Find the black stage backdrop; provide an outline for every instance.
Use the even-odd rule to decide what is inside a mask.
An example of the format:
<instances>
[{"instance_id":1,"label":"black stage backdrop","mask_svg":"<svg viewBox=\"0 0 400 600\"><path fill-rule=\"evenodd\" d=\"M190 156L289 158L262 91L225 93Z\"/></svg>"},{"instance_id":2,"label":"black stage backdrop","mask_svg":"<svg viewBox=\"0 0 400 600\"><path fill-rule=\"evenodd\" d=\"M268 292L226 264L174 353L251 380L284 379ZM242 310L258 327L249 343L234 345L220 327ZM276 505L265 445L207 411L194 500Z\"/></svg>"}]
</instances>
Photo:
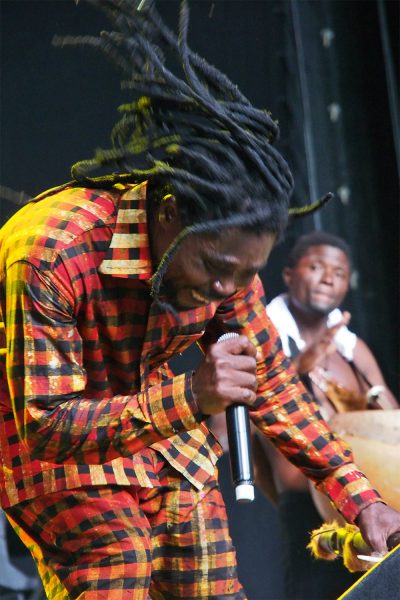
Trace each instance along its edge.
<instances>
[{"instance_id":1,"label":"black stage backdrop","mask_svg":"<svg viewBox=\"0 0 400 600\"><path fill-rule=\"evenodd\" d=\"M270 109L281 125L280 148L290 162L297 184L292 203L301 205L331 190L337 197L319 214L293 223L262 274L268 300L282 290L280 272L288 249L299 234L318 228L343 236L352 246L355 270L346 306L352 313L352 328L367 341L378 359L388 382L398 397L399 266L398 111L398 5L396 1L282 0L213 1L191 1L190 45L226 73L257 106ZM52 35L96 33L108 25L100 14L83 1L77 7L72 0L0 0L1 34L0 184L3 188L0 224L17 209L17 196L22 191L30 196L69 179L69 165L92 154L94 147L107 147L109 132L118 115L115 107L131 98L119 90L119 75L104 57L87 48L53 48ZM273 509L262 497L249 507L234 507L224 459L221 466L223 486L230 511L233 535L238 551L241 577L251 600L280 599L282 591L278 527ZM159 10L170 25L177 23L177 1L159 1ZM179 368L184 368L197 359L189 354Z\"/></svg>"}]
</instances>

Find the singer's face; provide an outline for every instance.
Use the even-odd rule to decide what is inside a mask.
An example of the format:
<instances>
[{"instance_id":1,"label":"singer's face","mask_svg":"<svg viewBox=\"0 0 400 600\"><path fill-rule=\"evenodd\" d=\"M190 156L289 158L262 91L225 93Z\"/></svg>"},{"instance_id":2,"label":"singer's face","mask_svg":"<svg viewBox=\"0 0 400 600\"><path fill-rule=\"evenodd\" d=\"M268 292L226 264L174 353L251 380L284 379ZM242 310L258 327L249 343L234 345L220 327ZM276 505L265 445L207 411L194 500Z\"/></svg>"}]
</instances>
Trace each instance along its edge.
<instances>
[{"instance_id":1,"label":"singer's face","mask_svg":"<svg viewBox=\"0 0 400 600\"><path fill-rule=\"evenodd\" d=\"M219 235L190 235L181 244L176 254L172 260L164 277L161 289L161 293L172 306L179 310L191 309L206 305L214 301L221 301L238 290L250 284L255 275L266 263L275 242L275 234L267 233L258 235L241 231L237 229L229 228ZM153 249L154 260L159 261L169 244L174 239L171 235L171 239L158 240ZM157 245L157 255L154 249Z\"/></svg>"},{"instance_id":2,"label":"singer's face","mask_svg":"<svg viewBox=\"0 0 400 600\"><path fill-rule=\"evenodd\" d=\"M327 314L340 305L348 290L351 271L348 259L344 252L337 247L326 245L310 246L307 252L294 267L284 271L284 279L287 286L291 303L299 309L310 313Z\"/></svg>"},{"instance_id":3,"label":"singer's face","mask_svg":"<svg viewBox=\"0 0 400 600\"><path fill-rule=\"evenodd\" d=\"M271 234L256 235L242 232L236 229L228 229L220 237L193 236L184 241L175 258L172 262L164 278L164 288L168 301L177 308L183 309L194 308L208 304L213 301L221 301L250 284L255 275L266 263L275 242L275 236Z\"/></svg>"}]
</instances>

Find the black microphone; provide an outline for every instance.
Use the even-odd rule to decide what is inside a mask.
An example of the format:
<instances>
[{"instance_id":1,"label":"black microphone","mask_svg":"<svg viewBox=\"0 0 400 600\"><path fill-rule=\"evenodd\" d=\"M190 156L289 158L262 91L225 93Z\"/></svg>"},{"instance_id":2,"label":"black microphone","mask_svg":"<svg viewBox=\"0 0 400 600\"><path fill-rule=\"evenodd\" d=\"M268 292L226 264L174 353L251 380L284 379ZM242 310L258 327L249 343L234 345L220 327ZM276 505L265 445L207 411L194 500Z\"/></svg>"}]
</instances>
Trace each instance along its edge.
<instances>
[{"instance_id":1,"label":"black microphone","mask_svg":"<svg viewBox=\"0 0 400 600\"><path fill-rule=\"evenodd\" d=\"M253 502L254 498L254 482L253 465L251 448L250 425L248 407L242 404L235 404L230 406L226 410L226 420L230 458L231 473L233 484L235 488L236 500L241 503ZM234 332L230 332L219 337L218 342L225 341L239 336Z\"/></svg>"}]
</instances>

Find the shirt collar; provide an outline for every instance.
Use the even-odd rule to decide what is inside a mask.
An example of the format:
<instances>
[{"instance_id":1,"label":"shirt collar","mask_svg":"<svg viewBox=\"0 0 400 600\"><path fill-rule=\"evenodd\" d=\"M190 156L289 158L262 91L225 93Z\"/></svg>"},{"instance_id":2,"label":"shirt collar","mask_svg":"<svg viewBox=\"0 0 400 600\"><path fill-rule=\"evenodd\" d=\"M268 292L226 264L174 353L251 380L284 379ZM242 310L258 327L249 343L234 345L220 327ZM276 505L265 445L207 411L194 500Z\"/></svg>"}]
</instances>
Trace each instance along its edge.
<instances>
[{"instance_id":1,"label":"shirt collar","mask_svg":"<svg viewBox=\"0 0 400 600\"><path fill-rule=\"evenodd\" d=\"M99 273L124 278L134 278L144 280L149 280L153 273L150 252L147 222L146 203L147 181L131 186L114 186L118 188L124 190L120 196L115 227L109 247L99 267Z\"/></svg>"}]
</instances>

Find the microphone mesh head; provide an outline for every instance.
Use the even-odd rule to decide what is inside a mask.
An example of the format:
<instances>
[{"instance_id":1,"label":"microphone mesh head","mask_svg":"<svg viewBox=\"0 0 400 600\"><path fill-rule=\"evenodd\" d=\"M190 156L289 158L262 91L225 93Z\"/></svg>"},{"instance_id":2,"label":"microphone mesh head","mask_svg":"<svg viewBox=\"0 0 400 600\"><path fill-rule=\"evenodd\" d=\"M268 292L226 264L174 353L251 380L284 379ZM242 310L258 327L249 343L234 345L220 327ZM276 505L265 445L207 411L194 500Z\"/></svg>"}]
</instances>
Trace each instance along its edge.
<instances>
[{"instance_id":1,"label":"microphone mesh head","mask_svg":"<svg viewBox=\"0 0 400 600\"><path fill-rule=\"evenodd\" d=\"M235 337L239 337L239 334L235 332L229 332L220 336L217 341L219 342L226 341L226 340L231 339Z\"/></svg>"}]
</instances>

